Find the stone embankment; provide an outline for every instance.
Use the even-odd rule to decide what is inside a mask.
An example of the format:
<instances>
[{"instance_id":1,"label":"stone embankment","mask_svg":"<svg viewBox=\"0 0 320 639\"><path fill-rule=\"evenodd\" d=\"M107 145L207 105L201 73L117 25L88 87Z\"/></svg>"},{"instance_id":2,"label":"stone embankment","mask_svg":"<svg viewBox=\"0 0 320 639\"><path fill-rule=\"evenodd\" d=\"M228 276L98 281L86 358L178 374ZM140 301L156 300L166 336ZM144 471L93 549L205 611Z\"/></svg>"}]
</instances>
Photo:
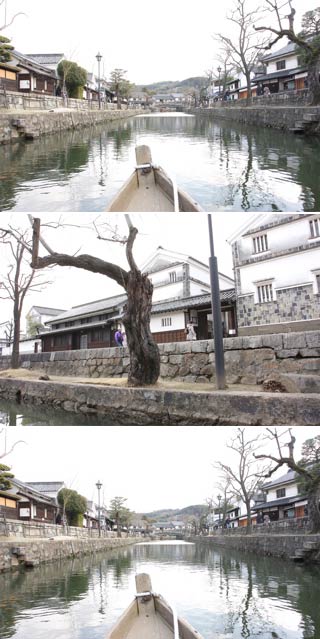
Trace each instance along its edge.
<instances>
[{"instance_id":1,"label":"stone embankment","mask_svg":"<svg viewBox=\"0 0 320 639\"><path fill-rule=\"evenodd\" d=\"M188 112L198 115L204 115L218 119L225 119L245 124L279 129L296 133L303 133L311 135L315 134L320 135L320 107L317 106L313 107L290 105L278 106L274 105L250 106L241 105L231 106L219 106L208 108L202 108L192 109Z\"/></svg>"},{"instance_id":2,"label":"stone embankment","mask_svg":"<svg viewBox=\"0 0 320 639\"><path fill-rule=\"evenodd\" d=\"M34 112L30 111L15 114L5 112L0 114L0 144L6 144L27 139L34 139L47 134L60 133L70 129L74 130L84 127L92 126L126 118L132 117L142 112L142 110L117 110L113 109L101 111L81 110L73 110L46 111L38 111Z\"/></svg>"},{"instance_id":3,"label":"stone embankment","mask_svg":"<svg viewBox=\"0 0 320 639\"><path fill-rule=\"evenodd\" d=\"M320 534L278 534L274 535L266 533L267 534L256 534L218 535L203 537L193 537L189 540L209 545L213 548L217 546L226 548L230 548L248 553L254 553L260 556L271 556L293 561L320 564Z\"/></svg>"},{"instance_id":4,"label":"stone embankment","mask_svg":"<svg viewBox=\"0 0 320 639\"><path fill-rule=\"evenodd\" d=\"M142 539L132 537L126 538L62 538L57 537L46 539L19 539L10 541L4 540L0 540L0 573L25 567L33 567L42 563L71 558L93 553L112 550L134 544Z\"/></svg>"},{"instance_id":5,"label":"stone embankment","mask_svg":"<svg viewBox=\"0 0 320 639\"><path fill-rule=\"evenodd\" d=\"M227 384L261 384L270 378L278 380L288 392L320 393L320 330L304 332L268 334L224 339L225 363ZM25 369L39 371L39 374L95 378L127 376L129 366L129 353L127 348L107 348L28 354L20 354L20 366ZM215 364L214 345L212 340L158 344L161 363L160 375L163 380L171 380L190 383L215 383ZM4 370L10 368L10 357L0 357L0 369Z\"/></svg>"},{"instance_id":6,"label":"stone embankment","mask_svg":"<svg viewBox=\"0 0 320 639\"><path fill-rule=\"evenodd\" d=\"M232 390L221 391L173 390L164 390L156 386L148 388L131 388L81 383L70 383L0 378L0 397L6 399L39 406L44 405L60 408L68 412L104 416L105 424L149 425L172 425L177 424L190 425L231 425L235 426L264 425L320 425L320 394L255 392L251 390L236 391ZM68 425L67 415L63 424Z\"/></svg>"}]
</instances>

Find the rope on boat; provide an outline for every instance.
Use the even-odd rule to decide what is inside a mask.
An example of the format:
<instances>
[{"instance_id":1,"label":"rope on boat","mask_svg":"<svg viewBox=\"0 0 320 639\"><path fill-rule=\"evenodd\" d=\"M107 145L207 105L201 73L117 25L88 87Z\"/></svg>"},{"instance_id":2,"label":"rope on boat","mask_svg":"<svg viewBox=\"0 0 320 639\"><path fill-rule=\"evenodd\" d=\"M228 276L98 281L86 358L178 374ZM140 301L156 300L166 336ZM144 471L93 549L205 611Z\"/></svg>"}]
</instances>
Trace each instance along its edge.
<instances>
[{"instance_id":1,"label":"rope on boat","mask_svg":"<svg viewBox=\"0 0 320 639\"><path fill-rule=\"evenodd\" d=\"M179 202L177 185L176 181L171 177L170 179L171 179L173 189L174 203L174 212L179 212Z\"/></svg>"}]
</instances>

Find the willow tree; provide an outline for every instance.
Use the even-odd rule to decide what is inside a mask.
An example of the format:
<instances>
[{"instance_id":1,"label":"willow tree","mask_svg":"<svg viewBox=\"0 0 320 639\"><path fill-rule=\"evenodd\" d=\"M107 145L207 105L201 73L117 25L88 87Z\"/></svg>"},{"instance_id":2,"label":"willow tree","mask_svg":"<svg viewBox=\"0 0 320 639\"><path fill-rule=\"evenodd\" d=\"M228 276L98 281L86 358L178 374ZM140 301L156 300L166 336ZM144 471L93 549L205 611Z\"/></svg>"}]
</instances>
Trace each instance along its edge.
<instances>
[{"instance_id":1,"label":"willow tree","mask_svg":"<svg viewBox=\"0 0 320 639\"><path fill-rule=\"evenodd\" d=\"M131 223L130 219L126 216L129 229L128 237L125 241L126 249L126 255L129 266L127 271L120 266L88 254L72 255L62 253L52 250L41 234L41 224L40 219L34 218L33 227L32 268L36 270L56 265L61 266L73 267L100 274L112 279L126 291L127 297L124 315L122 320L125 327L130 358L130 364L128 378L128 386L139 386L155 384L160 374L160 358L158 348L151 333L150 320L152 301L153 286L148 276L139 270L133 256L133 246L138 230ZM39 247L40 243L46 249L47 255L39 257Z\"/></svg>"}]
</instances>

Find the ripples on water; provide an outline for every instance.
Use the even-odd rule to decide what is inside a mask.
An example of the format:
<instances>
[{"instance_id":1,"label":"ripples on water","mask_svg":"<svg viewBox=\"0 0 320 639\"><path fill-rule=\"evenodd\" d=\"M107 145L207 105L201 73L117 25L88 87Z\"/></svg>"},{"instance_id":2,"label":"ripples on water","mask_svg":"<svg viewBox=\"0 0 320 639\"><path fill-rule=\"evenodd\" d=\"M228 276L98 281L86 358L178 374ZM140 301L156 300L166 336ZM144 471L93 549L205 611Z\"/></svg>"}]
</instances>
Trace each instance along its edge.
<instances>
[{"instance_id":1,"label":"ripples on water","mask_svg":"<svg viewBox=\"0 0 320 639\"><path fill-rule=\"evenodd\" d=\"M135 164L134 149L137 144L147 144L151 147L154 162L160 165L207 210L264 211L320 211L320 141L266 128L250 127L229 122L174 114L161 114L134 118L127 121L46 136L28 143L0 146L0 209L16 211L102 211L132 171Z\"/></svg>"},{"instance_id":2,"label":"ripples on water","mask_svg":"<svg viewBox=\"0 0 320 639\"><path fill-rule=\"evenodd\" d=\"M2 639L105 639L107 632L132 599L134 591L134 576L136 572L147 572L151 575L154 590L161 593L206 639L242 639L247 638L272 639L320 639L320 570L297 566L289 562L238 554L181 542L161 543L143 544L120 551L40 566L32 571L0 575L0 635Z\"/></svg>"},{"instance_id":3,"label":"ripples on water","mask_svg":"<svg viewBox=\"0 0 320 639\"><path fill-rule=\"evenodd\" d=\"M0 430L2 425L5 426L57 426L61 425L65 426L72 425L82 426L95 425L118 425L118 419L114 414L110 415L106 414L87 414L67 412L59 408L43 405L20 403L19 402L0 399Z\"/></svg>"}]
</instances>

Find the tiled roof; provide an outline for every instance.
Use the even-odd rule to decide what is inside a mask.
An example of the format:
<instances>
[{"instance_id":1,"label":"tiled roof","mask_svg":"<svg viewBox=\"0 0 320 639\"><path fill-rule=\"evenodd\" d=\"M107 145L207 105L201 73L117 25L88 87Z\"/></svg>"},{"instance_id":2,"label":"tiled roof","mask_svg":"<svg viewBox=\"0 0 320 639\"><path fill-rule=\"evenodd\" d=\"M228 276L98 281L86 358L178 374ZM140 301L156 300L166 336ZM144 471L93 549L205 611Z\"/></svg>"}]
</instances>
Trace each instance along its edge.
<instances>
[{"instance_id":1,"label":"tiled roof","mask_svg":"<svg viewBox=\"0 0 320 639\"><path fill-rule=\"evenodd\" d=\"M290 41L287 45L263 57L263 61L268 61L285 55L289 55L294 53L296 48L296 44Z\"/></svg>"},{"instance_id":2,"label":"tiled roof","mask_svg":"<svg viewBox=\"0 0 320 639\"><path fill-rule=\"evenodd\" d=\"M26 483L19 480L14 477L11 481L14 487L17 488L20 493L32 496L40 501L54 503L54 499Z\"/></svg>"},{"instance_id":3,"label":"tiled roof","mask_svg":"<svg viewBox=\"0 0 320 639\"><path fill-rule=\"evenodd\" d=\"M51 491L57 492L64 486L64 482L58 481L60 482L26 482L26 485L30 486L30 487L39 492L42 493L53 492Z\"/></svg>"},{"instance_id":4,"label":"tiled roof","mask_svg":"<svg viewBox=\"0 0 320 639\"><path fill-rule=\"evenodd\" d=\"M165 311L193 308L199 306L211 303L211 294L204 294L196 296L181 299L169 300L165 301L156 303L152 305L152 313L157 313ZM235 293L235 289L229 289L224 291L220 291L220 298L221 302L231 301L235 301L236 297Z\"/></svg>"},{"instance_id":5,"label":"tiled roof","mask_svg":"<svg viewBox=\"0 0 320 639\"><path fill-rule=\"evenodd\" d=\"M27 56L16 50L13 50L12 55L13 53L13 57L15 57L19 60L18 64L27 68L31 67L37 69L41 71L45 74L51 77L55 77L55 72L47 66L43 64L41 64L37 61L34 59L30 58Z\"/></svg>"},{"instance_id":6,"label":"tiled roof","mask_svg":"<svg viewBox=\"0 0 320 639\"><path fill-rule=\"evenodd\" d=\"M55 316L57 316L62 313L66 312L65 309L58 309L46 307L38 306L33 306L32 308L41 314L45 314Z\"/></svg>"},{"instance_id":7,"label":"tiled roof","mask_svg":"<svg viewBox=\"0 0 320 639\"><path fill-rule=\"evenodd\" d=\"M296 496L284 498L277 499L272 501L266 501L262 503L257 504L252 507L252 510L260 510L264 508L264 509L270 507L281 506L293 504L298 502L305 501L306 497L301 495L296 495Z\"/></svg>"},{"instance_id":8,"label":"tiled roof","mask_svg":"<svg viewBox=\"0 0 320 639\"><path fill-rule=\"evenodd\" d=\"M65 321L76 317L80 317L94 315L98 313L103 312L110 309L118 306L126 301L127 297L124 293L120 295L106 298L74 307L69 310L64 312L60 315L52 320L47 321L46 324L48 324Z\"/></svg>"},{"instance_id":9,"label":"tiled roof","mask_svg":"<svg viewBox=\"0 0 320 639\"><path fill-rule=\"evenodd\" d=\"M273 487L281 484L290 482L295 480L297 476L297 475L294 471L290 469L287 473L272 481L264 484L263 489L268 489L268 490Z\"/></svg>"},{"instance_id":10,"label":"tiled roof","mask_svg":"<svg viewBox=\"0 0 320 639\"><path fill-rule=\"evenodd\" d=\"M70 320L73 318L78 318L95 315L123 305L127 299L127 295L121 295L105 299L75 307L53 319L46 322L46 324L54 324ZM172 299L160 302L157 302L152 305L152 313L157 313L169 310L178 310L184 308L192 308L206 304L211 303L211 295L208 293L196 296L176 299ZM222 302L235 301L236 297L234 288L220 291L220 298ZM108 321L119 317L119 316L89 324L90 327L100 324L104 324ZM68 327L69 330L79 328L79 326ZM85 324L80 326L84 328Z\"/></svg>"},{"instance_id":11,"label":"tiled roof","mask_svg":"<svg viewBox=\"0 0 320 639\"><path fill-rule=\"evenodd\" d=\"M122 315L118 314L107 319L94 322L90 322L82 324L76 324L72 326L58 328L56 329L44 331L39 333L39 337L45 337L63 333L68 332L74 332L80 329L82 330L100 328L104 328L108 324L112 324L114 321L122 318Z\"/></svg>"},{"instance_id":12,"label":"tiled roof","mask_svg":"<svg viewBox=\"0 0 320 639\"><path fill-rule=\"evenodd\" d=\"M263 75L257 75L255 79L253 80L256 82L260 82L271 79L275 79L285 77L290 77L302 72L306 71L306 67L297 67L293 69L285 69L270 73L267 73Z\"/></svg>"},{"instance_id":13,"label":"tiled roof","mask_svg":"<svg viewBox=\"0 0 320 639\"><path fill-rule=\"evenodd\" d=\"M33 60L34 60L40 64L58 64L63 57L64 57L64 53L54 53L52 54L26 54L26 58L27 57Z\"/></svg>"}]
</instances>

